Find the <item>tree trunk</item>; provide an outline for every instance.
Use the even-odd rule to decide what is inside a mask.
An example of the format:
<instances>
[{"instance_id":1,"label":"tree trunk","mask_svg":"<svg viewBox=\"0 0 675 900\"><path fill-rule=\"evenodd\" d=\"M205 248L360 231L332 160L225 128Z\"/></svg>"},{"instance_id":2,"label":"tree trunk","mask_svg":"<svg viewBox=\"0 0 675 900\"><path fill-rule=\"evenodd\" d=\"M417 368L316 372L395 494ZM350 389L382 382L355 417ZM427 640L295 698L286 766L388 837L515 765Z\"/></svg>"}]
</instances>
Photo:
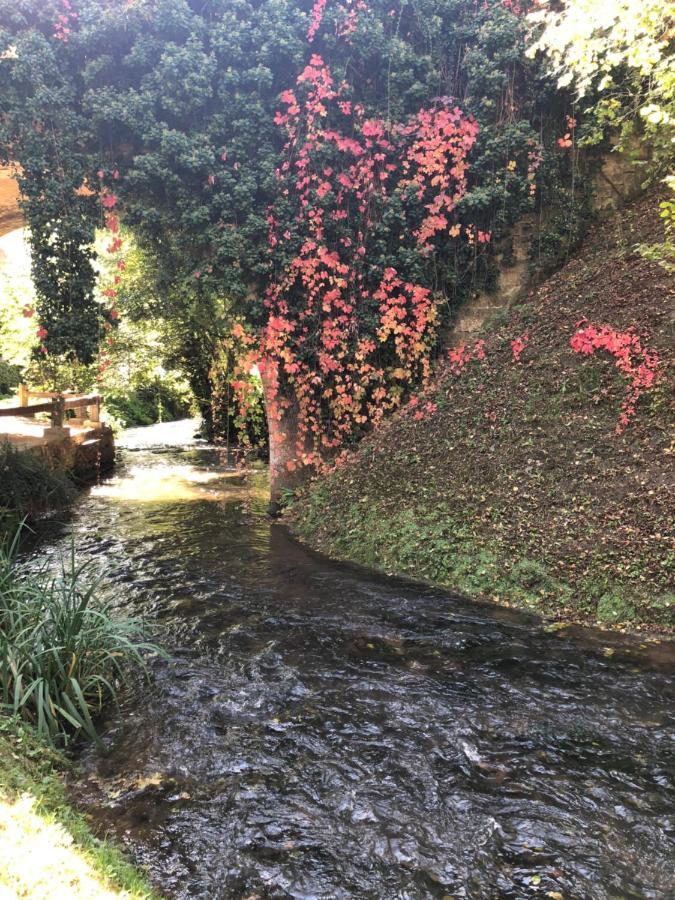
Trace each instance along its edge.
<instances>
[{"instance_id":1,"label":"tree trunk","mask_svg":"<svg viewBox=\"0 0 675 900\"><path fill-rule=\"evenodd\" d=\"M304 467L292 465L297 461L298 417L297 405L293 404L285 409L281 409L278 415L270 416L270 409L276 407L272 379L261 371L268 425L269 437L270 499L272 511L277 510L285 490L293 490L301 484L305 476Z\"/></svg>"}]
</instances>

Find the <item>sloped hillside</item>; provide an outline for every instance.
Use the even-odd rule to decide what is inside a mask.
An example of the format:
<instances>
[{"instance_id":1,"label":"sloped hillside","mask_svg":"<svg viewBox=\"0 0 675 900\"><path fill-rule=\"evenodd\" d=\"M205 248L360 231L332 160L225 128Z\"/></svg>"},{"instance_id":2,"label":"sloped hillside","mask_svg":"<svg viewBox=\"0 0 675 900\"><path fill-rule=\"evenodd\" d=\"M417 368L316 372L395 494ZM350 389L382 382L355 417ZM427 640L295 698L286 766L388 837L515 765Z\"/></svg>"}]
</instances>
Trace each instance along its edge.
<instances>
[{"instance_id":1,"label":"sloped hillside","mask_svg":"<svg viewBox=\"0 0 675 900\"><path fill-rule=\"evenodd\" d=\"M672 574L673 445L672 386L668 370L674 282L664 269L634 253L635 242L658 241L661 231L653 195L594 227L580 253L517 306L485 328L484 341L451 354L431 390L366 439L350 461L329 476L315 482L295 503L288 516L296 533L313 546L333 556L436 582L472 595L532 609L557 618L639 626L668 626L673 613ZM629 423L621 430L622 404L628 407Z\"/></svg>"}]
</instances>

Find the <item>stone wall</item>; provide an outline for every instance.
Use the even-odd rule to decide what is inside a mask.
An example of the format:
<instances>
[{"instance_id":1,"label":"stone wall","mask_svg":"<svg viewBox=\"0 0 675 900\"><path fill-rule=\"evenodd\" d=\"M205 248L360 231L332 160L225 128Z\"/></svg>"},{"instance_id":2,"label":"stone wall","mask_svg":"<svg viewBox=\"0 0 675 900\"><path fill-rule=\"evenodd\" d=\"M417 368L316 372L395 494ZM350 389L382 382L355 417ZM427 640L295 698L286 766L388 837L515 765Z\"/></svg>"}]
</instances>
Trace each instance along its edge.
<instances>
[{"instance_id":1,"label":"stone wall","mask_svg":"<svg viewBox=\"0 0 675 900\"><path fill-rule=\"evenodd\" d=\"M525 294L533 285L530 269L530 246L539 226L534 216L530 215L522 218L514 227L508 241L497 247L497 262L499 270L498 288L492 292L483 291L462 306L450 331L447 344L450 348L475 339L487 320L497 312L507 308ZM594 212L602 219L635 198L641 193L645 169L638 163L647 161L649 157L647 148L636 139L625 152L611 152L604 156L592 180Z\"/></svg>"},{"instance_id":2,"label":"stone wall","mask_svg":"<svg viewBox=\"0 0 675 900\"><path fill-rule=\"evenodd\" d=\"M624 152L613 151L605 155L593 179L594 203L595 212L602 216L608 215L637 197L641 192L645 176L643 164L649 160L649 153L645 144L634 138Z\"/></svg>"},{"instance_id":3,"label":"stone wall","mask_svg":"<svg viewBox=\"0 0 675 900\"><path fill-rule=\"evenodd\" d=\"M45 458L51 466L59 469L73 476L78 483L87 484L96 482L100 476L109 472L114 467L115 453L114 436L111 427L101 424L74 440L69 437L68 429L59 429L64 436L56 436L52 439L29 448L24 451L35 453Z\"/></svg>"},{"instance_id":4,"label":"stone wall","mask_svg":"<svg viewBox=\"0 0 675 900\"><path fill-rule=\"evenodd\" d=\"M449 347L465 342L473 337L480 331L486 320L496 312L507 307L513 303L523 294L530 284L529 266L530 262L529 254L532 241L536 231L536 222L534 216L524 216L514 227L508 240L502 242L502 246L497 248L497 261L499 268L499 278L497 290L493 292L483 291L465 303L460 310L451 332Z\"/></svg>"}]
</instances>

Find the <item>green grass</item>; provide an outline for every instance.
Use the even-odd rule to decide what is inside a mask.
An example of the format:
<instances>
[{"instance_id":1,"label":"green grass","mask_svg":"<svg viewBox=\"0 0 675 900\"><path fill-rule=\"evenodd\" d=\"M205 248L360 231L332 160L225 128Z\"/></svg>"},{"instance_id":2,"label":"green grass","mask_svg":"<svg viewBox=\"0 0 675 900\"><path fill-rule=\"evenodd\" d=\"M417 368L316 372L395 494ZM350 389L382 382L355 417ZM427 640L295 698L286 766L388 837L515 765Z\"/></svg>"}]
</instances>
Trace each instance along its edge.
<instances>
[{"instance_id":1,"label":"green grass","mask_svg":"<svg viewBox=\"0 0 675 900\"><path fill-rule=\"evenodd\" d=\"M123 895L138 900L157 897L143 873L133 867L114 846L95 837L83 816L69 804L63 782L63 774L70 764L38 738L33 729L17 719L0 716L0 816L12 829L10 845L3 845L0 828L0 895L4 885L10 890L9 896L36 898L58 896L80 897L95 900L99 897ZM50 853L43 852L46 844Z\"/></svg>"},{"instance_id":2,"label":"green grass","mask_svg":"<svg viewBox=\"0 0 675 900\"><path fill-rule=\"evenodd\" d=\"M337 509L330 479L303 496L300 515L290 506L293 528L297 534L328 555L349 560L393 574L406 575L446 587L472 597L482 597L507 605L555 617L573 617L580 612L605 625L630 625L644 621L644 608L640 614L632 586L609 577L584 580L573 585L557 574L547 560L513 556L511 547L501 543L497 537L488 540L472 524L472 509L461 510L442 504L389 506L366 495L358 503L348 503ZM647 621L668 620L674 604L672 595L654 597ZM334 518L326 524L325 511L329 506L339 518L339 530L334 527Z\"/></svg>"}]
</instances>

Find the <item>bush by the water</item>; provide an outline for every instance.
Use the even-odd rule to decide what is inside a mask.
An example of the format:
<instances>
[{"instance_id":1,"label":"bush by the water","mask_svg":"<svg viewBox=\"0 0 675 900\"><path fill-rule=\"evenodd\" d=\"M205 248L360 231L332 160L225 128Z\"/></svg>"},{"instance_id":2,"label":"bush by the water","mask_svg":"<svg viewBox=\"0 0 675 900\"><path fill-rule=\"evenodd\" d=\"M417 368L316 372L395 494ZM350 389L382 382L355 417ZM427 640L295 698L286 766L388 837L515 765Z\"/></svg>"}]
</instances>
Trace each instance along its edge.
<instances>
[{"instance_id":1,"label":"bush by the water","mask_svg":"<svg viewBox=\"0 0 675 900\"><path fill-rule=\"evenodd\" d=\"M66 506L73 497L74 485L65 472L52 465L48 459L41 454L20 450L7 441L1 441L0 446L0 534L16 527L17 522L24 518L31 518L47 510Z\"/></svg>"},{"instance_id":2,"label":"bush by the water","mask_svg":"<svg viewBox=\"0 0 675 900\"><path fill-rule=\"evenodd\" d=\"M172 421L193 415L193 401L188 388L175 373L168 373L163 377L155 376L134 385L121 388L108 387L104 394L105 413L122 427L146 426L160 422Z\"/></svg>"},{"instance_id":3,"label":"bush by the water","mask_svg":"<svg viewBox=\"0 0 675 900\"><path fill-rule=\"evenodd\" d=\"M21 370L20 366L8 362L4 359L0 358L0 397L5 397L11 395L19 384L21 376Z\"/></svg>"},{"instance_id":4,"label":"bush by the water","mask_svg":"<svg viewBox=\"0 0 675 900\"><path fill-rule=\"evenodd\" d=\"M73 549L56 574L46 563L36 570L16 558L20 535L20 530L0 548L0 709L31 723L39 735L53 745L65 745L81 734L97 740L96 718L107 704L116 700L119 687L135 672L147 675L144 653L158 653L158 648L143 639L143 630L139 621L114 616L109 604L100 599L101 578L94 578L86 566L78 563Z\"/></svg>"}]
</instances>

